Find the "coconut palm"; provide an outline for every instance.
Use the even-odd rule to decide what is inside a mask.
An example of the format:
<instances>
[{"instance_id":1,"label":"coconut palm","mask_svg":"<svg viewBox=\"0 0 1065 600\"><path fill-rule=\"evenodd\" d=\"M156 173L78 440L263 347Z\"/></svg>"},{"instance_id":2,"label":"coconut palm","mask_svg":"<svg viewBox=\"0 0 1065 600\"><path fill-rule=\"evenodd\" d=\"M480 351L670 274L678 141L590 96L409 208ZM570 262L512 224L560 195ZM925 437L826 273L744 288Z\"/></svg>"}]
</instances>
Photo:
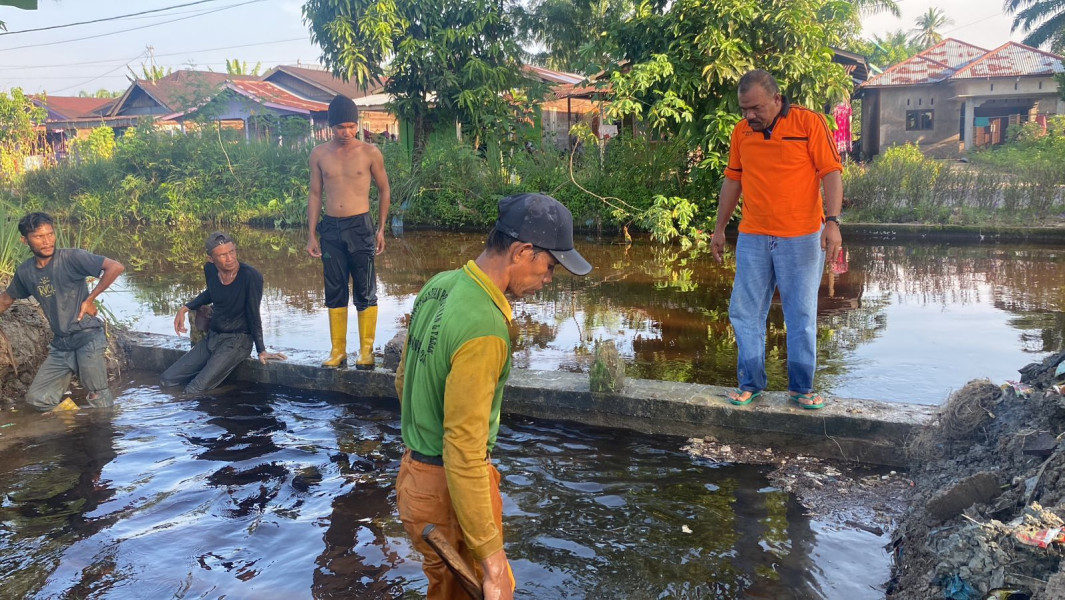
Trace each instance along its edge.
<instances>
[{"instance_id":1,"label":"coconut palm","mask_svg":"<svg viewBox=\"0 0 1065 600\"><path fill-rule=\"evenodd\" d=\"M901 13L897 3L893 0L851 0L851 4L855 6L859 13L863 15L869 15L878 14L882 12L888 12L897 18L901 16Z\"/></svg>"},{"instance_id":2,"label":"coconut palm","mask_svg":"<svg viewBox=\"0 0 1065 600\"><path fill-rule=\"evenodd\" d=\"M913 32L913 41L924 48L928 48L942 41L943 37L939 30L954 23L954 21L948 17L938 8L930 7L927 12L923 14L915 20L916 27Z\"/></svg>"},{"instance_id":3,"label":"coconut palm","mask_svg":"<svg viewBox=\"0 0 1065 600\"><path fill-rule=\"evenodd\" d=\"M1023 42L1032 46L1040 46L1049 42L1057 50L1065 49L1065 3L1060 0L1005 0L1004 7L1005 12L1014 16L1011 32L1020 29L1027 34Z\"/></svg>"}]
</instances>

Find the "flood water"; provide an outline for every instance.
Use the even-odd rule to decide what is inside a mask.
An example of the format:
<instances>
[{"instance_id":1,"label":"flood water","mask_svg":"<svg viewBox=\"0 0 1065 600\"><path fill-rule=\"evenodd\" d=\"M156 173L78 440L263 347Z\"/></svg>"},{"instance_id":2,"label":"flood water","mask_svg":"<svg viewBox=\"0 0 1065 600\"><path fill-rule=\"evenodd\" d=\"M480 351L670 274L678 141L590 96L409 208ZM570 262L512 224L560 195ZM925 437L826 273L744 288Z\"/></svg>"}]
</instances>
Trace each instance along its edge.
<instances>
[{"instance_id":1,"label":"flood water","mask_svg":"<svg viewBox=\"0 0 1065 600\"><path fill-rule=\"evenodd\" d=\"M180 398L159 390L155 374L133 372L114 409L42 416L21 411L0 413L0 598L85 598L147 600L182 598L271 600L316 599L411 599L424 597L425 580L396 515L393 485L402 451L396 403L272 387L244 386L201 399ZM507 548L519 585L517 597L528 600L764 598L777 600L882 598L889 567L886 537L825 522L804 513L792 495L769 486L763 468L698 462L679 450L685 440L509 417L502 426L494 459L502 475Z\"/></svg>"},{"instance_id":2,"label":"flood water","mask_svg":"<svg viewBox=\"0 0 1065 600\"><path fill-rule=\"evenodd\" d=\"M826 271L820 296L818 387L830 395L936 405L973 378L988 377L998 383L1019 377L1016 370L1059 349L1065 330L1065 292L1062 287L1061 248L1011 245L952 245L929 242L846 241L847 263ZM559 269L554 282L532 298L515 303L515 367L586 371L596 341L613 340L629 365L629 376L730 386L735 384L736 346L726 315L735 263L716 264L707 253L692 259L644 240L629 246L578 238L578 248L597 268L586 278L576 278ZM208 228L82 231L96 251L127 263L128 271L103 298L108 309L136 330L173 334L173 316L179 306L203 289L202 242ZM320 262L306 255L304 232L236 228L240 259L257 267L265 277L264 330L268 346L328 352L329 340ZM484 235L410 231L402 238L389 237L387 251L378 258L379 304L377 351L403 326L420 285L438 271L455 268L480 253ZM786 388L785 337L782 312L776 304L769 315L768 364L770 390ZM356 318L351 310L348 349L356 349Z\"/></svg>"}]
</instances>

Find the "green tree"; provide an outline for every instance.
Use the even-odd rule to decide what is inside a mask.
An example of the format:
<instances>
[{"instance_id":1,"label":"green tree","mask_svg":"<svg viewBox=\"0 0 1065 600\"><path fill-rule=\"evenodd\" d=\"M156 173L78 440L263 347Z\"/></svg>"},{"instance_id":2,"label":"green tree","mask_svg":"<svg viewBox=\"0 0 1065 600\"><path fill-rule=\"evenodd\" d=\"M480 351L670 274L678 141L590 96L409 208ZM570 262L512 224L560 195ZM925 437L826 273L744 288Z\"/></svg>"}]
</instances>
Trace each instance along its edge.
<instances>
[{"instance_id":1,"label":"green tree","mask_svg":"<svg viewBox=\"0 0 1065 600\"><path fill-rule=\"evenodd\" d=\"M308 0L303 8L304 18L310 28L312 40L322 49L324 63L343 80L354 80L364 87L387 76L384 91L393 95L391 109L397 117L412 124L416 154L420 154L428 134L438 124L449 128L456 119L476 132L508 127L516 118L514 101L523 97L514 90L529 85L520 74L520 54L512 24L500 0Z\"/></svg>"},{"instance_id":2,"label":"green tree","mask_svg":"<svg viewBox=\"0 0 1065 600\"><path fill-rule=\"evenodd\" d=\"M102 126L93 129L86 138L75 138L70 145L70 154L78 160L89 162L100 160L110 160L114 155L116 144L114 131L111 127Z\"/></svg>"},{"instance_id":3,"label":"green tree","mask_svg":"<svg viewBox=\"0 0 1065 600\"><path fill-rule=\"evenodd\" d=\"M897 3L893 0L851 0L851 2L861 15L870 15L888 12L897 18L901 16L901 12Z\"/></svg>"},{"instance_id":4,"label":"green tree","mask_svg":"<svg viewBox=\"0 0 1065 600\"><path fill-rule=\"evenodd\" d=\"M948 17L938 8L930 7L927 11L915 20L915 29L914 27L912 40L924 50L942 41L943 37L939 30L954 23L954 21Z\"/></svg>"},{"instance_id":5,"label":"green tree","mask_svg":"<svg viewBox=\"0 0 1065 600\"><path fill-rule=\"evenodd\" d=\"M1038 47L1049 43L1054 52L1065 52L1065 3L1060 0L1006 0L1004 4L1005 12L1014 16L1011 32L1021 29L1025 34L1024 43Z\"/></svg>"},{"instance_id":6,"label":"green tree","mask_svg":"<svg viewBox=\"0 0 1065 600\"><path fill-rule=\"evenodd\" d=\"M615 98L608 111L614 118L637 118L657 133L670 137L680 135L704 153L703 166L717 173L724 167L732 127L739 121L736 87L741 76L751 69L764 68L772 73L793 102L820 110L829 103L848 98L852 85L842 66L832 62L832 46L840 45L854 7L849 2L838 0L678 0L656 10L646 3L611 37L630 64L614 66L608 71Z\"/></svg>"},{"instance_id":7,"label":"green tree","mask_svg":"<svg viewBox=\"0 0 1065 600\"><path fill-rule=\"evenodd\" d=\"M173 73L173 68L164 68L153 63L149 65L141 63L141 76L138 77L137 73L131 68L127 66L128 73L127 78L132 82L139 80L145 80L155 82Z\"/></svg>"},{"instance_id":8,"label":"green tree","mask_svg":"<svg viewBox=\"0 0 1065 600\"><path fill-rule=\"evenodd\" d=\"M94 92L90 92L83 90L79 91L78 96L81 97L104 98L116 98L122 95L124 91L113 91L102 88Z\"/></svg>"},{"instance_id":9,"label":"green tree","mask_svg":"<svg viewBox=\"0 0 1065 600\"><path fill-rule=\"evenodd\" d=\"M608 57L588 54L595 39L633 14L637 3L632 0L533 0L527 4L519 3L513 7L514 19L523 42L529 45L541 45L545 50L531 55L532 61L551 68L582 73L598 70Z\"/></svg>"},{"instance_id":10,"label":"green tree","mask_svg":"<svg viewBox=\"0 0 1065 600\"><path fill-rule=\"evenodd\" d=\"M876 35L870 40L861 39L851 42L846 46L852 51L864 55L870 64L879 68L884 69L904 61L920 52L921 48L906 31L900 29L887 33L883 36Z\"/></svg>"},{"instance_id":11,"label":"green tree","mask_svg":"<svg viewBox=\"0 0 1065 600\"><path fill-rule=\"evenodd\" d=\"M248 63L237 59L226 59L226 70L229 75L247 75L256 76L260 75L262 64L261 62L257 62L253 68L249 68Z\"/></svg>"},{"instance_id":12,"label":"green tree","mask_svg":"<svg viewBox=\"0 0 1065 600\"><path fill-rule=\"evenodd\" d=\"M0 91L0 180L13 177L23 170L23 159L39 152L41 145L41 136L36 128L47 119L47 111L31 101L30 97L26 96L21 88L11 88L10 93Z\"/></svg>"}]
</instances>

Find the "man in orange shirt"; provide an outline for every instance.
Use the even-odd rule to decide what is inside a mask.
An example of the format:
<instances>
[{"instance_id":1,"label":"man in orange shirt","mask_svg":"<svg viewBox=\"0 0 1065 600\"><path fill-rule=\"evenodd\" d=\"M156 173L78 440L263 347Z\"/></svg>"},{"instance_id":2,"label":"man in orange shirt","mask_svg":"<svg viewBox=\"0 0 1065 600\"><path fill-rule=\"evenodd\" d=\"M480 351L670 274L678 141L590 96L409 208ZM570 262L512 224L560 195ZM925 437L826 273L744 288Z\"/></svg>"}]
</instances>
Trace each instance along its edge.
<instances>
[{"instance_id":1,"label":"man in orange shirt","mask_svg":"<svg viewBox=\"0 0 1065 600\"><path fill-rule=\"evenodd\" d=\"M823 116L805 108L791 105L770 73L759 69L746 73L739 82L738 95L743 120L736 125L732 134L729 160L720 196L718 218L711 244L715 259L720 263L725 246L725 228L742 196L743 200L736 251L736 272L729 313L738 345L738 387L728 395L732 404L746 405L759 396L766 387L765 354L766 319L775 290L779 290L787 332L788 387L791 400L804 409L823 408L825 399L812 388L816 366L816 320L817 296L826 255L834 258L842 248L839 219L842 203L842 165L830 131Z\"/></svg>"}]
</instances>

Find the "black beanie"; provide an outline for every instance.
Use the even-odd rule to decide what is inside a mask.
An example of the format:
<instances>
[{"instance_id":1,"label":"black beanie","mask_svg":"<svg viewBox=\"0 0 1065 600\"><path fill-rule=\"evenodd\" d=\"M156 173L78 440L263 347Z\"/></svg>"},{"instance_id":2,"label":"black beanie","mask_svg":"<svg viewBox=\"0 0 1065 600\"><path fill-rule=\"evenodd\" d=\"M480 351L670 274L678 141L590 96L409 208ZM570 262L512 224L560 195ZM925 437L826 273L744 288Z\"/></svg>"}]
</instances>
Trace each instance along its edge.
<instances>
[{"instance_id":1,"label":"black beanie","mask_svg":"<svg viewBox=\"0 0 1065 600\"><path fill-rule=\"evenodd\" d=\"M338 94L330 103L328 108L329 126L333 127L342 123L358 123L358 110L353 100L343 95Z\"/></svg>"}]
</instances>

